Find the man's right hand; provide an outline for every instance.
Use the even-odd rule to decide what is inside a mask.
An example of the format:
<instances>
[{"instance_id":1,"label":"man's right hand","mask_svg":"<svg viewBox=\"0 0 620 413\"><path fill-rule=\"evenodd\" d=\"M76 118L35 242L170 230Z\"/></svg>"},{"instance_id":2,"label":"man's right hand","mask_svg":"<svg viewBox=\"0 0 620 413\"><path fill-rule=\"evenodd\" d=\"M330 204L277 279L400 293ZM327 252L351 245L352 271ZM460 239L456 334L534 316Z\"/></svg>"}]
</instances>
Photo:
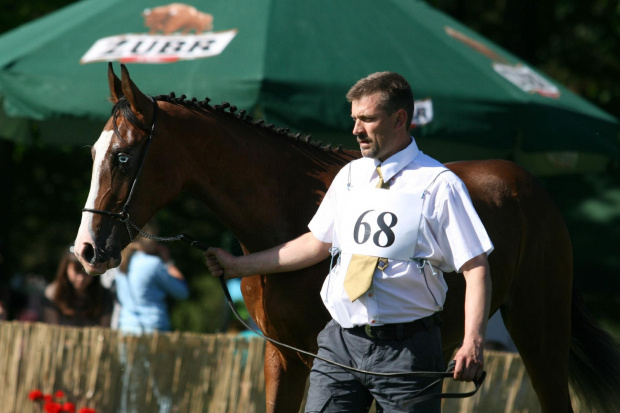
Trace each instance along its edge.
<instances>
[{"instance_id":1,"label":"man's right hand","mask_svg":"<svg viewBox=\"0 0 620 413\"><path fill-rule=\"evenodd\" d=\"M235 275L233 271L233 262L236 257L224 250L219 248L210 247L204 252L205 262L212 276L216 277L235 278Z\"/></svg>"}]
</instances>

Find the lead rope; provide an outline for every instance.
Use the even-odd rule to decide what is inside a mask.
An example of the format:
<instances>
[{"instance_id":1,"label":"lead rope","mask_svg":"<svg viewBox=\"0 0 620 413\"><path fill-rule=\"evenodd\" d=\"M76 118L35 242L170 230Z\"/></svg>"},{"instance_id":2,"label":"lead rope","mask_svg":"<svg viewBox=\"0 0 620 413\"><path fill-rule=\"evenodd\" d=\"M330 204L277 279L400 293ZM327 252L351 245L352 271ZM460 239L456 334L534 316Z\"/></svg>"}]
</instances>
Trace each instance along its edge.
<instances>
[{"instance_id":1,"label":"lead rope","mask_svg":"<svg viewBox=\"0 0 620 413\"><path fill-rule=\"evenodd\" d=\"M130 240L133 242L135 238L132 233L131 228L135 229L138 235L149 239L161 242L168 242L181 241L185 234L178 235L176 236L162 237L151 234L144 231L136 224L129 219L129 214L126 214L126 218L120 218L121 222L125 223L128 231Z\"/></svg>"},{"instance_id":2,"label":"lead rope","mask_svg":"<svg viewBox=\"0 0 620 413\"><path fill-rule=\"evenodd\" d=\"M462 393L449 393L425 394L432 388L443 381L443 379L452 377L455 366L455 361L453 360L449 363L448 368L445 372L417 371L390 372L386 373L378 372L373 372L352 367L324 358L316 354L311 353L286 344L266 336L260 331L255 330L244 321L236 309L227 287L224 276L218 277L223 291L228 304L233 313L241 323L249 330L266 340L274 344L323 361L342 368L349 371L358 373L384 377L407 376L411 376L425 378L435 378L436 380L415 393L412 398L401 404L405 407L424 401L440 398L464 398L472 396L479 390L486 376L486 372L484 370L480 378L472 380L476 388L470 392ZM182 241L187 243L191 246L206 252L209 247L205 244L186 234L182 234L177 237Z\"/></svg>"}]
</instances>

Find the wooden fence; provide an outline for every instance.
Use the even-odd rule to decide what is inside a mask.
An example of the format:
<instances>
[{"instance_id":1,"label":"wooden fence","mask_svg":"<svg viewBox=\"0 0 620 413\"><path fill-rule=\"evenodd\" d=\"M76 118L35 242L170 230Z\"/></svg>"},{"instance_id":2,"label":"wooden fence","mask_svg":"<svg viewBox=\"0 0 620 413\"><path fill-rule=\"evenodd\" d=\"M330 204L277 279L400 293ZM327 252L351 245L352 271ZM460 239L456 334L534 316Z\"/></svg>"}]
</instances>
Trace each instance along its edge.
<instances>
[{"instance_id":1,"label":"wooden fence","mask_svg":"<svg viewBox=\"0 0 620 413\"><path fill-rule=\"evenodd\" d=\"M263 369L264 340L258 338L246 339L236 336L183 333L162 333L138 337L121 335L117 331L100 328L72 328L33 323L0 322L0 404L4 413L27 413L41 411L39 406L27 398L32 389L39 389L49 395L61 389L78 410L83 407L95 408L98 413L130 411L133 405L140 412L237 412L248 413L265 411ZM474 412L528 413L541 411L518 354L486 351L485 356L488 376L478 395L469 399L444 401L444 412ZM469 391L472 385L445 380L444 391ZM579 412L579 406L575 403L575 413Z\"/></svg>"}]
</instances>

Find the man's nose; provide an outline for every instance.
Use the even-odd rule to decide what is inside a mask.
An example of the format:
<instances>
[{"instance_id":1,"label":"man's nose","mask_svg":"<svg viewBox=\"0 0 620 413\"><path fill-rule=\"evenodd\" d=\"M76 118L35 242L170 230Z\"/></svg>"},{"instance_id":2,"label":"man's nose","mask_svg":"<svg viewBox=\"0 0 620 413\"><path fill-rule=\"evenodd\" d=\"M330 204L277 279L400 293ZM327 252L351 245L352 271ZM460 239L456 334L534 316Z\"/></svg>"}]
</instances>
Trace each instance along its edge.
<instances>
[{"instance_id":1,"label":"man's nose","mask_svg":"<svg viewBox=\"0 0 620 413\"><path fill-rule=\"evenodd\" d=\"M354 124L353 131L352 130L353 135L359 135L363 130L363 129L359 120L356 120Z\"/></svg>"}]
</instances>

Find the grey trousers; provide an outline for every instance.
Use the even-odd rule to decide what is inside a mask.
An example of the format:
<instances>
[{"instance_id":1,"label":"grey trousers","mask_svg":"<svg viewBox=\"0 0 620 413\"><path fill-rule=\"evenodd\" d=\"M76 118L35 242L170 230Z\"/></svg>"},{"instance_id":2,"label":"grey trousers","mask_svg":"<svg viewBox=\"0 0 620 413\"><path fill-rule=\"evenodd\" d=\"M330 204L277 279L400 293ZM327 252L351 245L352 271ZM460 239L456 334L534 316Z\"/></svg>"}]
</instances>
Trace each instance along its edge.
<instances>
[{"instance_id":1,"label":"grey trousers","mask_svg":"<svg viewBox=\"0 0 620 413\"><path fill-rule=\"evenodd\" d=\"M409 376L384 377L358 373L353 373L316 358L310 376L310 386L305 409L306 413L327 412L368 412L373 400L376 400L377 412L419 412L440 413L441 403L439 399L421 402L404 407L403 403L411 399L416 392L432 383L436 379L428 378L417 378ZM399 340L384 340L372 339L363 334L356 334L342 327L332 319L318 336L319 356L345 365L372 372L433 371L445 371L446 367L442 355L440 329L437 324L415 333L411 337ZM440 384L424 394L442 392Z\"/></svg>"}]
</instances>

